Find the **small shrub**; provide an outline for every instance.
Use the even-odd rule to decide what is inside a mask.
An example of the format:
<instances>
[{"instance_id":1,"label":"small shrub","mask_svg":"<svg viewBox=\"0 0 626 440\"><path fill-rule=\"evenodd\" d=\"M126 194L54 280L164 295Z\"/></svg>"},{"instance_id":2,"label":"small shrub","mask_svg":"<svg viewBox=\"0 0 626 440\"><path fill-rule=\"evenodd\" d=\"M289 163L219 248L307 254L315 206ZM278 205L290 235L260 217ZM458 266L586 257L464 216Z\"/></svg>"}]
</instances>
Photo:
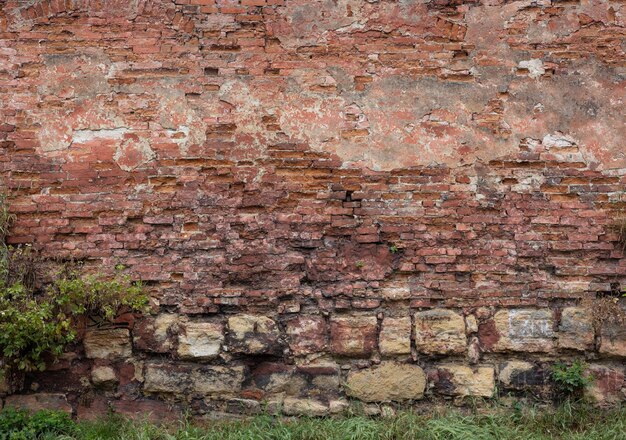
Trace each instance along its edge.
<instances>
[{"instance_id":1,"label":"small shrub","mask_svg":"<svg viewBox=\"0 0 626 440\"><path fill-rule=\"evenodd\" d=\"M559 362L552 367L552 379L556 386L556 389L559 394L569 397L579 397L586 386L590 385L592 378L585 373L587 367L585 363L579 361L575 361L570 365Z\"/></svg>"},{"instance_id":2,"label":"small shrub","mask_svg":"<svg viewBox=\"0 0 626 440\"><path fill-rule=\"evenodd\" d=\"M0 413L0 433L4 434L23 431L26 427L28 423L28 412L23 410L19 410L12 407L8 407L3 409ZM4 438L0 436L0 439Z\"/></svg>"},{"instance_id":3,"label":"small shrub","mask_svg":"<svg viewBox=\"0 0 626 440\"><path fill-rule=\"evenodd\" d=\"M80 264L65 264L60 271L50 273L51 262L44 260L29 246L14 247L6 246L4 242L13 219L8 210L5 197L0 196L0 356L3 360L4 375L8 370L31 371L45 369L47 354L57 356L63 353L65 347L76 338L76 323L80 317L86 315L98 318L101 324L112 321L122 309L140 312L147 310L149 297L144 294L141 282L133 282L128 275L123 273L124 267L116 267L113 278L102 275L83 275Z\"/></svg>"},{"instance_id":4,"label":"small shrub","mask_svg":"<svg viewBox=\"0 0 626 440\"><path fill-rule=\"evenodd\" d=\"M99 318L101 322L108 322L114 319L123 308L133 311L144 312L148 304L148 297L144 294L142 284L131 281L128 275L117 272L112 280L100 275L81 276L76 270L62 272L50 283L41 290L30 289L24 282L18 280L8 284L0 279L0 350L6 362L21 371L44 370L46 365L45 358L47 353L56 356L62 354L66 346L76 338L76 324L79 317L85 315Z\"/></svg>"},{"instance_id":5,"label":"small shrub","mask_svg":"<svg viewBox=\"0 0 626 440\"><path fill-rule=\"evenodd\" d=\"M7 407L0 412L0 440L35 440L46 434L65 435L71 435L77 432L76 424L69 415L61 411L44 410L31 414L24 410Z\"/></svg>"},{"instance_id":6,"label":"small shrub","mask_svg":"<svg viewBox=\"0 0 626 440\"><path fill-rule=\"evenodd\" d=\"M67 413L61 411L47 410L42 410L36 412L30 416L27 427L30 431L37 435L44 433L70 434L76 431L76 424Z\"/></svg>"}]
</instances>

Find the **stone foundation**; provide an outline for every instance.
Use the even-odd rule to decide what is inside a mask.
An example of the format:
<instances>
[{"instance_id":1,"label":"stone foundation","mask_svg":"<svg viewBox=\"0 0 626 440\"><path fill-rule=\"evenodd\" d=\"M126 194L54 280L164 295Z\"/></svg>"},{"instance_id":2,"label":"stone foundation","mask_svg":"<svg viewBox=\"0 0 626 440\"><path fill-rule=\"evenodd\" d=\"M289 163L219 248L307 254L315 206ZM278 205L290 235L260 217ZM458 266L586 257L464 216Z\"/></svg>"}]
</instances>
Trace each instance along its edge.
<instances>
[{"instance_id":1,"label":"stone foundation","mask_svg":"<svg viewBox=\"0 0 626 440\"><path fill-rule=\"evenodd\" d=\"M28 374L24 390L29 394L7 395L5 404L31 408L58 407L91 418L110 406L127 415L149 411L160 417L172 408L210 417L229 414L256 414L269 409L289 415L327 415L343 412L351 403L390 403L401 406L452 399L456 404L464 402L466 397L495 398L510 395L550 400L557 394L549 375L554 362L582 359L588 363L588 374L595 378L585 394L599 404L614 404L626 399L626 388L623 352L611 335L626 330L626 326L611 326L611 331L594 334L594 329L582 320L575 326L568 325L568 317L587 315L588 311L578 307L566 307L561 309L537 308L506 309L484 308L473 310L432 309L425 311L406 311L406 317L388 315L387 311L351 313L233 315L186 318L168 313L139 318L129 329L87 329L82 346L43 373Z\"/></svg>"},{"instance_id":2,"label":"stone foundation","mask_svg":"<svg viewBox=\"0 0 626 440\"><path fill-rule=\"evenodd\" d=\"M0 176L17 219L10 238L11 244L31 243L43 256L84 260L86 271L112 272L119 263L145 284L154 304L153 316L122 316L112 328L88 329L79 342L45 372L0 382L4 405L60 408L88 418L112 409L125 414L152 413L157 420L187 411L209 417L277 410L289 415L338 413L357 400L373 413L378 402L413 404L508 394L551 398L550 366L555 362L585 359L595 380L586 393L603 405L624 401L626 327L594 317L593 299L618 295L626 283L626 262L618 225L626 218L625 94L626 6L623 2L319 0L6 0L0 9Z\"/></svg>"}]
</instances>

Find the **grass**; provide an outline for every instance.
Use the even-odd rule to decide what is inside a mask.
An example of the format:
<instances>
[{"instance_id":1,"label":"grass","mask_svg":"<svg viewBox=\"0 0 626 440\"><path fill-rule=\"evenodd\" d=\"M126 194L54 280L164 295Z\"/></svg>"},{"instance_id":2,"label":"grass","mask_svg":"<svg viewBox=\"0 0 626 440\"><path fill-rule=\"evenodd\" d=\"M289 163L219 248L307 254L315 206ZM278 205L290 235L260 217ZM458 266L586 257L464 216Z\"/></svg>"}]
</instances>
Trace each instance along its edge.
<instances>
[{"instance_id":1,"label":"grass","mask_svg":"<svg viewBox=\"0 0 626 440\"><path fill-rule=\"evenodd\" d=\"M43 434L36 438L44 440L256 440L401 440L405 439L418 440L552 440L556 439L579 440L626 440L626 409L599 410L586 405L566 403L555 409L531 406L514 409L492 408L465 414L457 410L450 409L431 415L421 415L407 411L388 418L371 418L363 416L354 416L339 418L307 418L289 419L263 415L243 421L231 421L207 422L202 426L182 422L177 425L159 426L146 422L139 422L113 416L98 421L77 423L73 432L62 434Z\"/></svg>"}]
</instances>

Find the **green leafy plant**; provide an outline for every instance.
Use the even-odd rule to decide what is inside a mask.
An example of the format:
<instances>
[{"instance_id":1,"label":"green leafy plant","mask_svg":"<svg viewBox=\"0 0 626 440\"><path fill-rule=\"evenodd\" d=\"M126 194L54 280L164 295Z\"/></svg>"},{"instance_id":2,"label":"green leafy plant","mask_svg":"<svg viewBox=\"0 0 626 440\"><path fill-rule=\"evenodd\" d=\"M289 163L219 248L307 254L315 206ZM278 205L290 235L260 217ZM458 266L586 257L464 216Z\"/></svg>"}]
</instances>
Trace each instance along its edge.
<instances>
[{"instance_id":1,"label":"green leafy plant","mask_svg":"<svg viewBox=\"0 0 626 440\"><path fill-rule=\"evenodd\" d=\"M390 246L389 249L392 254L396 254L399 250L397 246L394 244Z\"/></svg>"},{"instance_id":2,"label":"green leafy plant","mask_svg":"<svg viewBox=\"0 0 626 440\"><path fill-rule=\"evenodd\" d=\"M80 264L66 264L58 271L51 270L52 263L43 259L29 246L12 247L3 245L5 240L1 240L0 253L0 352L4 370L32 371L45 369L46 359L49 355L57 356L62 354L67 345L75 339L77 334L76 326L81 316L95 317L101 323L111 322L122 310L142 312L147 311L148 299L140 282L133 282L129 275L123 273L124 267L117 268L112 277L100 274L84 275ZM6 198L2 197L0 201L0 239L5 239L13 219L6 208Z\"/></svg>"},{"instance_id":3,"label":"green leafy plant","mask_svg":"<svg viewBox=\"0 0 626 440\"><path fill-rule=\"evenodd\" d=\"M25 282L19 280L8 283L4 280L0 280L0 349L7 364L23 371L44 370L46 365L46 354L57 356L63 353L65 347L76 338L76 324L79 317L86 315L98 318L100 323L111 322L122 309L139 312L147 311L148 298L145 294L141 283L132 281L128 275L117 272L111 280L101 275L83 275L77 270L64 270L58 274L52 282L41 289L30 289Z\"/></svg>"},{"instance_id":4,"label":"green leafy plant","mask_svg":"<svg viewBox=\"0 0 626 440\"><path fill-rule=\"evenodd\" d=\"M363 261L357 261L355 264L356 267L360 269L364 267L365 265Z\"/></svg>"},{"instance_id":5,"label":"green leafy plant","mask_svg":"<svg viewBox=\"0 0 626 440\"><path fill-rule=\"evenodd\" d=\"M77 427L68 414L58 411L46 410L42 410L32 414L24 410L7 407L0 412L0 440L27 440L40 438L44 435L50 434L59 435L71 435L77 432Z\"/></svg>"},{"instance_id":6,"label":"green leafy plant","mask_svg":"<svg viewBox=\"0 0 626 440\"><path fill-rule=\"evenodd\" d=\"M589 385L592 381L592 377L586 373L587 367L585 363L577 360L570 365L560 362L556 363L552 368L552 379L556 386L557 391L561 394L567 396L573 396L581 394L585 387Z\"/></svg>"}]
</instances>

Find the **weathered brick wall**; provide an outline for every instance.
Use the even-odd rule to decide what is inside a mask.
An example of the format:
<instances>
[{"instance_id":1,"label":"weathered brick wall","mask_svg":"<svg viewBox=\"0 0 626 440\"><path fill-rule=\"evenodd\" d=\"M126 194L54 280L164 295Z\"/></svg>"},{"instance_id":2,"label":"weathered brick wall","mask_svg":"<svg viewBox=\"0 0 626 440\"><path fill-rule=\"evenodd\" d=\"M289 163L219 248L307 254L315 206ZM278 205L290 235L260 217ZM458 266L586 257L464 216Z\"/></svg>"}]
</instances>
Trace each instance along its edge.
<instances>
[{"instance_id":1,"label":"weathered brick wall","mask_svg":"<svg viewBox=\"0 0 626 440\"><path fill-rule=\"evenodd\" d=\"M10 241L32 244L47 255L83 258L94 269L108 271L121 262L146 283L161 313L147 318L125 317L116 329L88 330L82 344L43 374L27 376L24 394L5 398L7 403L64 406L83 416L103 411L109 403L120 412L149 411L161 414L190 405L194 413L255 412L266 402L291 414L340 412L349 396L369 402L491 395L496 390L545 392L549 363L586 356L597 379L591 393L606 401L623 399L626 326L595 326L580 300L620 289L626 278L626 261L611 227L625 207L626 5L621 1L272 0L0 0L0 171L18 220Z\"/></svg>"}]
</instances>

